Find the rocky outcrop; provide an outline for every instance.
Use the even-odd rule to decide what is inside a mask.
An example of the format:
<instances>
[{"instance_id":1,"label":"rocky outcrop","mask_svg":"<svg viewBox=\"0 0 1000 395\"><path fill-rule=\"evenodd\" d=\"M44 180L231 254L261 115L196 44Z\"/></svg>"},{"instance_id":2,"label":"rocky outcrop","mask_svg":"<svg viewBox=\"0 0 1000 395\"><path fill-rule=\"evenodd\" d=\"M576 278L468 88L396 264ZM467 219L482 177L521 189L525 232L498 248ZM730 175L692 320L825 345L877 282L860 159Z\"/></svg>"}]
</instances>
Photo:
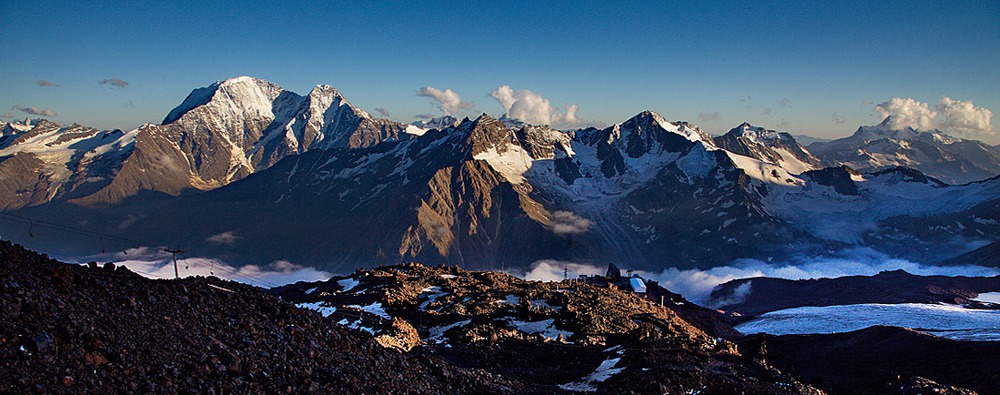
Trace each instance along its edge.
<instances>
[{"instance_id":1,"label":"rocky outcrop","mask_svg":"<svg viewBox=\"0 0 1000 395\"><path fill-rule=\"evenodd\" d=\"M378 338L395 338L402 321L416 327L423 348L432 350L451 363L470 369L479 369L519 381L536 383L548 391L598 391L602 393L681 393L693 389L713 393L819 393L786 375L740 355L733 343L712 336L683 319L674 309L683 305L682 300L665 300L665 307L628 291L571 280L547 283L522 280L504 273L469 271L454 267L427 267L414 263L364 270L323 282L299 283L271 290L283 299L328 312L330 319L343 325L373 331Z\"/></svg>"}]
</instances>

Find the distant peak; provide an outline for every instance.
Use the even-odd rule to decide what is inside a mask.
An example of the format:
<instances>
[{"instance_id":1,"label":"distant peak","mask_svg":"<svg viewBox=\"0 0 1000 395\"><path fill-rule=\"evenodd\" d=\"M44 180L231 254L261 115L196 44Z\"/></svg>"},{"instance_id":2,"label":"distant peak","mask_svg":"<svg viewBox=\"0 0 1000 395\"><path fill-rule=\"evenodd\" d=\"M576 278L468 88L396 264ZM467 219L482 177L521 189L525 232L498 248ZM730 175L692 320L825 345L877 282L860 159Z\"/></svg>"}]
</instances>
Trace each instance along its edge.
<instances>
[{"instance_id":1,"label":"distant peak","mask_svg":"<svg viewBox=\"0 0 1000 395\"><path fill-rule=\"evenodd\" d=\"M664 118L659 114L653 111L645 110L634 116L629 120L645 121L662 122L666 122L665 118Z\"/></svg>"},{"instance_id":2,"label":"distant peak","mask_svg":"<svg viewBox=\"0 0 1000 395\"><path fill-rule=\"evenodd\" d=\"M475 121L478 123L485 123L490 122L497 121L496 119L485 113L482 113Z\"/></svg>"},{"instance_id":3,"label":"distant peak","mask_svg":"<svg viewBox=\"0 0 1000 395\"><path fill-rule=\"evenodd\" d=\"M255 83L260 82L266 82L266 81L256 78L248 76L238 76L236 77L232 77L220 82L219 81L219 85L225 85L243 83L251 82Z\"/></svg>"},{"instance_id":4,"label":"distant peak","mask_svg":"<svg viewBox=\"0 0 1000 395\"><path fill-rule=\"evenodd\" d=\"M339 93L339 92L334 86L327 84L318 84L313 88L311 92L332 92L340 94Z\"/></svg>"},{"instance_id":5,"label":"distant peak","mask_svg":"<svg viewBox=\"0 0 1000 395\"><path fill-rule=\"evenodd\" d=\"M859 127L852 137L869 140L887 138L901 140L910 140L918 138L922 132L916 130L909 126L897 127L893 125L894 121L892 116L887 116L882 122L877 125L869 126L863 126Z\"/></svg>"},{"instance_id":6,"label":"distant peak","mask_svg":"<svg viewBox=\"0 0 1000 395\"><path fill-rule=\"evenodd\" d=\"M891 115L889 116L888 116L880 123L877 126L883 127L888 129L889 128L892 121L893 120Z\"/></svg>"}]
</instances>

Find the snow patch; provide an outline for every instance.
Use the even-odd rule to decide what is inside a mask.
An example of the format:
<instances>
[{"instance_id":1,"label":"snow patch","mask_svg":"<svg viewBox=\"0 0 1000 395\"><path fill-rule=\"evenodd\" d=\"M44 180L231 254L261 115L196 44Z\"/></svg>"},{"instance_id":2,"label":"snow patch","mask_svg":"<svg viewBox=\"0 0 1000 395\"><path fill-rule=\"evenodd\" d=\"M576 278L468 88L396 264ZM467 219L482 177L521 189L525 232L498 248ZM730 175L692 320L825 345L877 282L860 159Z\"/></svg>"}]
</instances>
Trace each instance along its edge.
<instances>
[{"instance_id":1,"label":"snow patch","mask_svg":"<svg viewBox=\"0 0 1000 395\"><path fill-rule=\"evenodd\" d=\"M493 147L483 152L474 155L473 159L486 161L494 170L500 173L510 182L518 185L524 181L524 174L531 168L533 160L529 154L518 145L510 144L505 152L501 154Z\"/></svg>"},{"instance_id":2,"label":"snow patch","mask_svg":"<svg viewBox=\"0 0 1000 395\"><path fill-rule=\"evenodd\" d=\"M421 311L425 311L429 304L434 302L439 298L449 294L446 292L442 292L440 286L432 286L423 289L421 293L430 293L427 300L421 303L417 308Z\"/></svg>"},{"instance_id":3,"label":"snow patch","mask_svg":"<svg viewBox=\"0 0 1000 395\"><path fill-rule=\"evenodd\" d=\"M392 317L388 314L387 314L382 305L381 302L375 302L366 306L354 305L350 305L345 307L355 308L369 313L380 317L388 320L392 320Z\"/></svg>"},{"instance_id":4,"label":"snow patch","mask_svg":"<svg viewBox=\"0 0 1000 395\"><path fill-rule=\"evenodd\" d=\"M332 306L328 306L324 305L324 302L316 302L312 303L300 303L296 305L299 307L314 310L320 312L325 318L337 311L336 307ZM312 289L315 290L315 288Z\"/></svg>"},{"instance_id":5,"label":"snow patch","mask_svg":"<svg viewBox=\"0 0 1000 395\"><path fill-rule=\"evenodd\" d=\"M971 300L981 302L987 303L991 303L1000 304L1000 292L989 292L985 293L981 293L975 298Z\"/></svg>"},{"instance_id":6,"label":"snow patch","mask_svg":"<svg viewBox=\"0 0 1000 395\"><path fill-rule=\"evenodd\" d=\"M598 368L593 372L585 377L579 382L558 385L561 389L580 392L597 392L596 384L605 381L614 375L624 370L624 368L617 368L615 367L621 358L609 358L602 362Z\"/></svg>"},{"instance_id":7,"label":"snow patch","mask_svg":"<svg viewBox=\"0 0 1000 395\"><path fill-rule=\"evenodd\" d=\"M753 320L737 325L736 329L745 334L762 332L776 335L850 332L876 325L884 325L910 328L957 340L983 340L1000 341L1000 310L985 310L967 309L959 306L938 304L864 304L818 307L799 307L765 313Z\"/></svg>"},{"instance_id":8,"label":"snow patch","mask_svg":"<svg viewBox=\"0 0 1000 395\"><path fill-rule=\"evenodd\" d=\"M505 320L509 325L522 332L529 334L539 334L548 339L555 340L562 334L564 339L570 338L574 333L569 331L561 330L554 327L554 319L549 319L538 321L521 321L508 317Z\"/></svg>"},{"instance_id":9,"label":"snow patch","mask_svg":"<svg viewBox=\"0 0 1000 395\"><path fill-rule=\"evenodd\" d=\"M443 343L445 341L444 336L445 333L450 330L457 327L461 327L470 324L472 320L463 320L449 325L432 327L428 329L429 335L426 341L430 343L439 344Z\"/></svg>"},{"instance_id":10,"label":"snow patch","mask_svg":"<svg viewBox=\"0 0 1000 395\"><path fill-rule=\"evenodd\" d=\"M342 292L348 292L355 288L361 282L352 278L348 278L337 281L342 288Z\"/></svg>"}]
</instances>

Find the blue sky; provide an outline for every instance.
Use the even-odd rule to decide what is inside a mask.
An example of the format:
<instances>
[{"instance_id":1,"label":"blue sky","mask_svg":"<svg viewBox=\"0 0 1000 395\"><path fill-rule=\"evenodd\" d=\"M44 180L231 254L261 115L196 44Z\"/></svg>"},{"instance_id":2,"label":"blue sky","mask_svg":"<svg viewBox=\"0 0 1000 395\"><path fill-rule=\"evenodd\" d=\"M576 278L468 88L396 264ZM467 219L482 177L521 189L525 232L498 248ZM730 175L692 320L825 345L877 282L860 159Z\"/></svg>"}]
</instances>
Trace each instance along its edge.
<instances>
[{"instance_id":1,"label":"blue sky","mask_svg":"<svg viewBox=\"0 0 1000 395\"><path fill-rule=\"evenodd\" d=\"M159 121L193 89L239 74L263 78L303 95L320 83L335 85L352 103L372 113L384 107L394 119L410 122L420 114L441 114L431 98L416 95L422 86L450 89L475 106L457 115L502 114L505 108L489 94L504 84L516 91L526 89L548 100L555 114L576 103L578 120L611 125L648 108L672 120L689 120L716 134L743 122L823 137L847 136L860 125L882 121L874 106L896 97L926 104L931 112L944 96L967 104L981 116L983 109L1000 109L1000 1L884 2L675 2L321 2L266 1L217 4L199 1L100 2L3 0L0 7L0 112L23 118L33 109L55 111L58 122L122 129ZM991 127L968 127L964 135L997 144L1000 139ZM117 79L129 83L123 88L107 82ZM43 80L59 86L39 86Z\"/></svg>"}]
</instances>

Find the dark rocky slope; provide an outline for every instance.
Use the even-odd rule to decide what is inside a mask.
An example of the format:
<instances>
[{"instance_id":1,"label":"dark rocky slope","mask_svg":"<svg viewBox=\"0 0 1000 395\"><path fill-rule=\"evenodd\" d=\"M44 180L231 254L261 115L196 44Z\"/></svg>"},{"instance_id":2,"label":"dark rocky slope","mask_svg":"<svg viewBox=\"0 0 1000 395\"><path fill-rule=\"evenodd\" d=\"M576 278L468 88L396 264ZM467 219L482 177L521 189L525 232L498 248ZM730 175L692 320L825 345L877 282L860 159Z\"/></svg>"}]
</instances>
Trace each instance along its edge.
<instances>
[{"instance_id":1,"label":"dark rocky slope","mask_svg":"<svg viewBox=\"0 0 1000 395\"><path fill-rule=\"evenodd\" d=\"M62 264L4 241L0 243L0 352L0 393L429 393L516 393L537 391L486 373L455 368L432 354L421 352L401 354L377 345L371 337L333 324L315 312L299 309L253 287L212 278L189 278L181 280L149 280L122 268Z\"/></svg>"},{"instance_id":2,"label":"dark rocky slope","mask_svg":"<svg viewBox=\"0 0 1000 395\"><path fill-rule=\"evenodd\" d=\"M1000 393L1000 374L997 369L1000 364L1000 342L958 341L936 337L911 330L893 327L872 327L861 330L842 334L766 336L767 362L772 365L830 393L849 394L993 394Z\"/></svg>"}]
</instances>

